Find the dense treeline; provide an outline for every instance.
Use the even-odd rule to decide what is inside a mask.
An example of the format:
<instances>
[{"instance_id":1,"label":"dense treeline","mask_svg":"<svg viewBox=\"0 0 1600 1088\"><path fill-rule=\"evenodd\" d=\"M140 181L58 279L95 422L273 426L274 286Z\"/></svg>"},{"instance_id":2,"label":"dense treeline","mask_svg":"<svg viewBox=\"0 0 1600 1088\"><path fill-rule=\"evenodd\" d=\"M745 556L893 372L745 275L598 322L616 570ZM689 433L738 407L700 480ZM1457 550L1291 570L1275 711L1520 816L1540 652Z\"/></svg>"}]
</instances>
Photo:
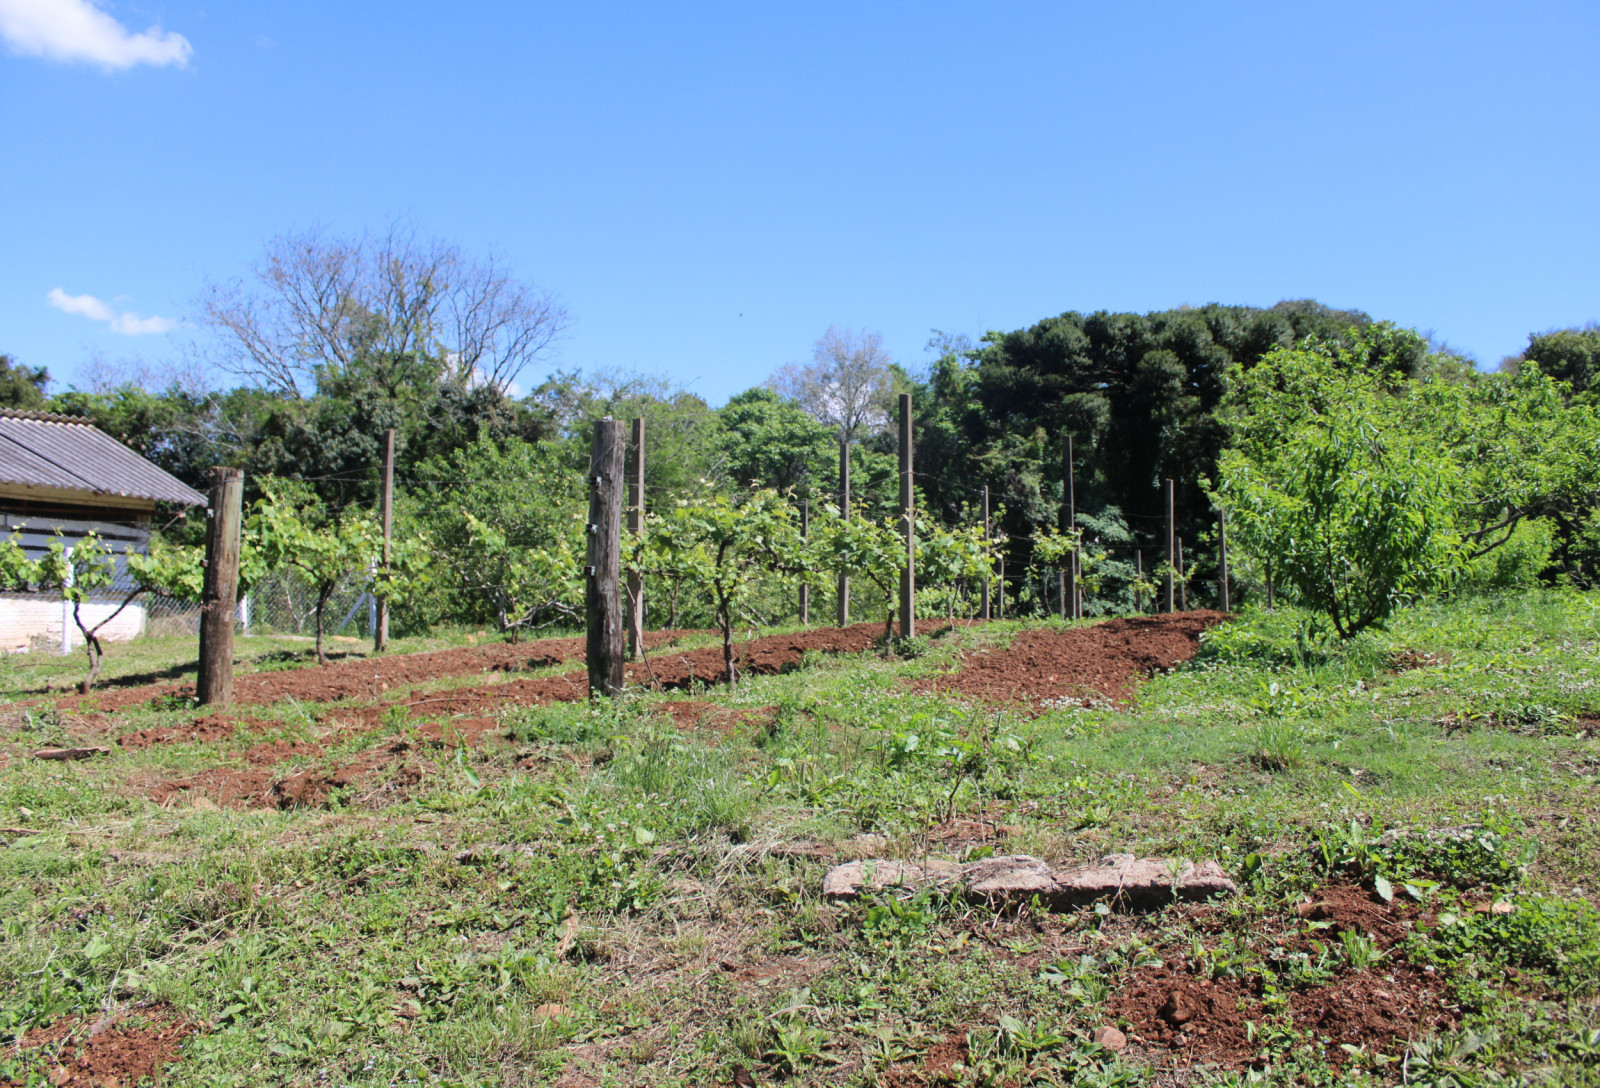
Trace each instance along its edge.
<instances>
[{"instance_id":1,"label":"dense treeline","mask_svg":"<svg viewBox=\"0 0 1600 1088\"><path fill-rule=\"evenodd\" d=\"M561 617L555 594L518 594L513 566L544 548L571 551L592 419L644 417L649 506L664 513L682 500L765 487L821 507L835 501L841 430L854 431L848 446L858 515L879 521L895 507L895 438L882 407L896 390L914 394L920 507L928 520L951 528L975 523L981 489L988 485L1005 553L1014 610L1055 607L1035 544L1061 528L1062 438L1074 435L1078 526L1094 568L1092 613L1136 604L1131 549L1143 545L1153 566L1160 528L1160 480L1175 480L1178 532L1189 544L1194 600L1209 600L1219 468L1239 432L1245 376L1265 360L1312 350L1327 368L1319 382L1337 384L1339 374L1372 376L1389 399L1434 384L1491 389L1520 371L1554 377L1570 403L1588 403L1600 368L1600 328L1533 335L1524 355L1488 376L1413 333L1350 311L1299 300L1265 308L1213 305L1143 314L1069 312L977 343L938 335L932 362L919 373L869 357L875 375L849 422L831 416L827 398L809 397L802 373L739 394L717 409L661 378L556 372L523 396L504 373L491 380L429 334L395 338L375 310L339 334L326 362L305 364L289 381L253 378L226 392L127 383L101 391L48 392L49 374L0 356L0 404L82 414L183 481L200 487L211 464L242 467L257 499L266 480L282 480L313 522L376 503L383 431L396 429L400 531L428 536L445 560L430 592L417 595L403 621L493 623L507 631ZM1600 548L1591 493L1569 481L1560 492L1533 486L1515 521L1536 520L1550 531L1540 574L1590 582ZM652 622L703 622L704 604L652 597ZM193 541L195 527L179 524L170 535ZM1262 577L1245 557L1242 582ZM836 338L828 350L859 349ZM1469 501L1507 505L1492 494Z\"/></svg>"}]
</instances>

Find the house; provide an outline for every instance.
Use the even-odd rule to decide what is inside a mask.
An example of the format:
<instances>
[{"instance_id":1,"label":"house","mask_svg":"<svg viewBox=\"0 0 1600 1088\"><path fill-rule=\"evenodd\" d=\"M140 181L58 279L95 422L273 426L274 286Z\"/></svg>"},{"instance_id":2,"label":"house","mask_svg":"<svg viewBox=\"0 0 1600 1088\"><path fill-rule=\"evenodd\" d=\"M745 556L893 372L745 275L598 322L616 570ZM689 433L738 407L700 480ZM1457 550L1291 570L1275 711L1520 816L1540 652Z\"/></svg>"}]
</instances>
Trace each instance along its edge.
<instances>
[{"instance_id":1,"label":"house","mask_svg":"<svg viewBox=\"0 0 1600 1088\"><path fill-rule=\"evenodd\" d=\"M58 533L69 547L93 530L119 556L129 551L143 552L147 548L157 503L183 507L207 504L205 497L98 429L87 418L53 413L0 409L0 538L16 535L32 558L40 556ZM0 593L0 650L25 649L41 640L67 650L77 632L59 594ZM103 639L128 639L145 629L145 609L137 600L100 633ZM127 594L115 588L83 605L83 616L89 627L113 612ZM118 559L118 587L128 587L124 561Z\"/></svg>"}]
</instances>

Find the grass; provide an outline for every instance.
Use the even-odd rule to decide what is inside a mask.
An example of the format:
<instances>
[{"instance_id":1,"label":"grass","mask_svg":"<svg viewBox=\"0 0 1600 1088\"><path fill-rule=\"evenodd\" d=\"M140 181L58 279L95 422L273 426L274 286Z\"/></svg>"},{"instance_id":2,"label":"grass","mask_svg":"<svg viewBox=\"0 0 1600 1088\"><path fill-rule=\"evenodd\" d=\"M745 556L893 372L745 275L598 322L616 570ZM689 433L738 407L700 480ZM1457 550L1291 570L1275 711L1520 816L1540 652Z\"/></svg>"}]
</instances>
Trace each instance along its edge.
<instances>
[{"instance_id":1,"label":"grass","mask_svg":"<svg viewBox=\"0 0 1600 1088\"><path fill-rule=\"evenodd\" d=\"M0 1027L10 1039L60 1018L142 1006L194 1024L169 1084L694 1085L731 1082L735 1066L789 1084L1377 1084L1600 1083L1600 922L1591 903L1600 873L1594 794L1600 767L1600 598L1551 591L1418 607L1348 645L1331 644L1299 613L1252 614L1213 633L1196 660L1145 682L1133 706L1061 707L1035 717L913 692L905 681L954 668L961 653L1010 640L1017 622L927 639L916 657L819 659L783 676L745 678L737 689L505 710L506 741L480 749L414 742L406 754L425 771L415 785L364 805L335 790L326 806L279 811L157 807L146 796L154 782L237 761L241 741L168 744L68 765L27 759L32 748L193 720L194 710L140 706L95 720L52 708L39 690L71 682L82 663L31 657L0 662L0 685L16 701L0 721ZM820 899L820 877L835 857L949 859L1025 851L1065 865L1114 852L1220 861L1242 889L1225 903L1140 914L998 912L930 893L837 905ZM1134 1027L1118 1003L1159 962L1251 989L1270 1011L1252 1029L1265 1065L1209 1069L1152 1044L1115 1054L1089 1040L1098 1025ZM1344 1049L1292 1015L1297 997L1352 980L1430 970L1459 1012L1451 1030ZM1417 905L1404 940L1385 949L1364 932L1315 930L1295 905L1331 881L1354 882ZM290 702L246 709L270 737L346 745L317 765L329 768L376 743L338 733L326 707ZM110 676L183 676L192 641L154 640L111 650ZM279 667L304 644L243 639L241 669ZM48 1074L46 1051L0 1054L0 1081ZM714 704L702 726L677 729L661 707L688 699ZM414 738L414 714L379 725L383 737ZM399 651L463 644L454 637L403 643Z\"/></svg>"}]
</instances>

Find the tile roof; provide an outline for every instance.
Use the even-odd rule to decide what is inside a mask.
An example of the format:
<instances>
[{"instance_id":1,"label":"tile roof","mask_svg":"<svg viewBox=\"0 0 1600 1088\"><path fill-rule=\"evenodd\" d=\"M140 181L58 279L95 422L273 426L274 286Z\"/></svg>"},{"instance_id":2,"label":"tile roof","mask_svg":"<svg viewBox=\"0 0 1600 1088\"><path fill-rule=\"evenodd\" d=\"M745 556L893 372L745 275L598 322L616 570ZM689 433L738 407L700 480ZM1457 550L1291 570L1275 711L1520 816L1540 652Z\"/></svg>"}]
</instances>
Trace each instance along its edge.
<instances>
[{"instance_id":1,"label":"tile roof","mask_svg":"<svg viewBox=\"0 0 1600 1088\"><path fill-rule=\"evenodd\" d=\"M156 500L186 505L205 505L205 497L94 426L88 418L63 414L0 409L0 482L87 492L92 494Z\"/></svg>"}]
</instances>

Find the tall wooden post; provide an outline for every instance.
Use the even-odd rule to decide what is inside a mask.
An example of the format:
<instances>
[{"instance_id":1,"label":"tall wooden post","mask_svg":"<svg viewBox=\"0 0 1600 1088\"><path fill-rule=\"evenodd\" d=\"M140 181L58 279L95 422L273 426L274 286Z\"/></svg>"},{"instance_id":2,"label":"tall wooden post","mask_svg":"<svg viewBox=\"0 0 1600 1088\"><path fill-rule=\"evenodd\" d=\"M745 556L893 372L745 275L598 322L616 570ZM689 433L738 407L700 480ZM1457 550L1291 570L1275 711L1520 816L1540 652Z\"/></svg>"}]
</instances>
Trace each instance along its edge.
<instances>
[{"instance_id":1,"label":"tall wooden post","mask_svg":"<svg viewBox=\"0 0 1600 1088\"><path fill-rule=\"evenodd\" d=\"M900 583L900 631L902 639L915 636L915 569L914 565L915 527L912 433L912 403L910 394L902 393L899 397L899 432L900 486L899 503L905 546L905 554Z\"/></svg>"},{"instance_id":2,"label":"tall wooden post","mask_svg":"<svg viewBox=\"0 0 1600 1088\"><path fill-rule=\"evenodd\" d=\"M990 544L991 536L989 493L989 489L986 484L982 489L982 520L983 536L986 552ZM980 617L983 621L989 621L991 617L991 595L990 581L987 575L981 580Z\"/></svg>"},{"instance_id":3,"label":"tall wooden post","mask_svg":"<svg viewBox=\"0 0 1600 1088\"><path fill-rule=\"evenodd\" d=\"M1274 609L1275 605L1275 588L1273 574L1272 562L1270 558L1265 561L1266 589L1267 607L1269 611Z\"/></svg>"},{"instance_id":4,"label":"tall wooden post","mask_svg":"<svg viewBox=\"0 0 1600 1088\"><path fill-rule=\"evenodd\" d=\"M809 626L810 587L806 581L802 581L799 588L799 611L801 625ZM804 498L801 502L800 521L800 530L803 548L809 541L809 500Z\"/></svg>"},{"instance_id":5,"label":"tall wooden post","mask_svg":"<svg viewBox=\"0 0 1600 1088\"><path fill-rule=\"evenodd\" d=\"M382 537L382 571L388 575L392 559L393 487L395 452L395 430L391 427L385 433L384 462L380 502L380 514ZM380 594L377 598L376 618L374 625L374 652L383 652L388 647L389 605L386 597Z\"/></svg>"},{"instance_id":6,"label":"tall wooden post","mask_svg":"<svg viewBox=\"0 0 1600 1088\"><path fill-rule=\"evenodd\" d=\"M628 450L627 476L629 489L628 530L635 539L642 533L644 525L644 418L638 417L631 420L631 438ZM628 654L630 658L636 657L643 640L644 607L642 571L629 570L627 577L627 624Z\"/></svg>"},{"instance_id":7,"label":"tall wooden post","mask_svg":"<svg viewBox=\"0 0 1600 1088\"><path fill-rule=\"evenodd\" d=\"M849 445L847 435L841 429L839 451L839 498L841 519L848 522L851 518L851 490ZM848 576L840 573L837 582L837 598L836 617L838 626L843 627L849 625L850 615L850 581Z\"/></svg>"},{"instance_id":8,"label":"tall wooden post","mask_svg":"<svg viewBox=\"0 0 1600 1088\"><path fill-rule=\"evenodd\" d=\"M1135 549L1136 569L1136 579L1142 582L1142 549ZM1135 609L1140 612L1144 612L1143 593L1142 587L1135 590Z\"/></svg>"},{"instance_id":9,"label":"tall wooden post","mask_svg":"<svg viewBox=\"0 0 1600 1088\"><path fill-rule=\"evenodd\" d=\"M241 469L218 467L211 470L212 485L210 489L200 631L197 694L201 706L231 706L233 695L233 640L236 611L242 513L243 473Z\"/></svg>"},{"instance_id":10,"label":"tall wooden post","mask_svg":"<svg viewBox=\"0 0 1600 1088\"><path fill-rule=\"evenodd\" d=\"M1219 548L1219 598L1221 611L1231 611L1228 558L1227 551L1226 520L1225 510L1218 510Z\"/></svg>"},{"instance_id":11,"label":"tall wooden post","mask_svg":"<svg viewBox=\"0 0 1600 1088\"><path fill-rule=\"evenodd\" d=\"M621 423L612 419L595 421L589 472L590 502L587 529L588 541L586 575L586 650L590 695L614 696L622 690L624 659L624 622L619 583L623 467L625 443Z\"/></svg>"},{"instance_id":12,"label":"tall wooden post","mask_svg":"<svg viewBox=\"0 0 1600 1088\"><path fill-rule=\"evenodd\" d=\"M1177 561L1175 567L1178 585L1179 611L1188 611L1187 594L1187 582L1184 576L1185 566L1183 540L1181 536L1176 540L1176 549Z\"/></svg>"},{"instance_id":13,"label":"tall wooden post","mask_svg":"<svg viewBox=\"0 0 1600 1088\"><path fill-rule=\"evenodd\" d=\"M1167 568L1164 580L1164 603L1166 612L1173 612L1175 608L1174 592L1175 588L1175 580L1173 576L1176 561L1174 511L1174 487L1172 479L1165 479L1163 483L1163 502L1165 522L1165 556Z\"/></svg>"}]
</instances>

